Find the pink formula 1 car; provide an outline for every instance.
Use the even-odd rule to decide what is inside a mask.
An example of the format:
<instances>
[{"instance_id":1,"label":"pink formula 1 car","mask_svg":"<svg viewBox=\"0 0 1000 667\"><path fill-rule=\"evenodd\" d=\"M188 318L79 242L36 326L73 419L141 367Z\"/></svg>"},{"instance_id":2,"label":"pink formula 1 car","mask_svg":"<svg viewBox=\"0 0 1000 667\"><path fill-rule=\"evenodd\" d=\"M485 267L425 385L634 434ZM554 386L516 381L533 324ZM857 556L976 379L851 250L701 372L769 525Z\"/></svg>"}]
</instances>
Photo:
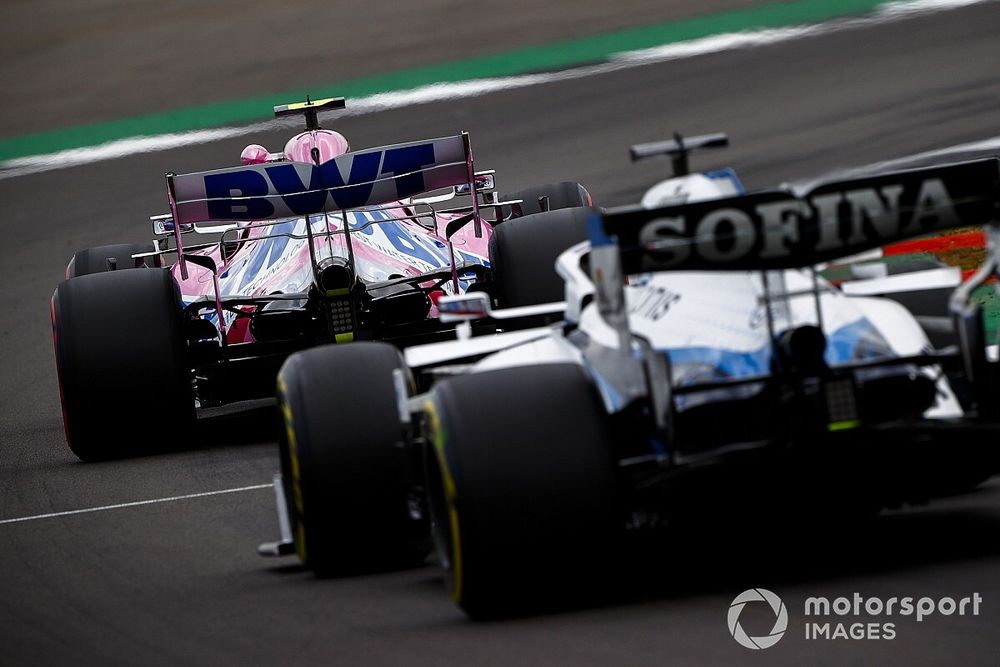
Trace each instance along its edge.
<instances>
[{"instance_id":1,"label":"pink formula 1 car","mask_svg":"<svg viewBox=\"0 0 1000 667\"><path fill-rule=\"evenodd\" d=\"M342 97L275 107L276 115L304 113L307 127L276 154L254 144L243 150L241 167L166 176L170 214L152 217L154 241L145 245L115 244L76 252L53 296L51 314L66 436L71 449L84 461L145 453L177 441L205 409L274 395L276 371L291 352L327 343L382 339L400 347L449 337L450 329L437 320L436 297L474 290L489 292L498 303L509 307L558 300L562 285L551 266L559 251L587 236L585 230L555 209L592 205L588 192L576 182L542 186L502 196L495 192L493 171L475 171L468 133L351 152L344 136L319 126L317 112L345 107ZM552 216L543 238L519 234L512 218ZM211 235L208 242L189 244L183 240L189 232ZM349 393L354 377L342 377L337 385Z\"/></svg>"}]
</instances>

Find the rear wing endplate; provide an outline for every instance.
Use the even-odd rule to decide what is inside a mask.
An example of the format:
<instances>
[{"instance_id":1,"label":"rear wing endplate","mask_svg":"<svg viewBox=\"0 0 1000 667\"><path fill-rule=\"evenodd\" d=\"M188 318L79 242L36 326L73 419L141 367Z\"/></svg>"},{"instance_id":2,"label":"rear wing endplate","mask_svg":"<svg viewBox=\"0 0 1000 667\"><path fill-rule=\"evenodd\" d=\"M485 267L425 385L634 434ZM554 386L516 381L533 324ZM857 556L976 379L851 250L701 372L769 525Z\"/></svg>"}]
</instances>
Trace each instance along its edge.
<instances>
[{"instance_id":1,"label":"rear wing endplate","mask_svg":"<svg viewBox=\"0 0 1000 667\"><path fill-rule=\"evenodd\" d=\"M679 133L675 133L673 140L668 140L644 143L633 145L630 149L630 156L633 162L657 157L670 156L675 177L683 176L689 173L688 157L691 152L705 149L722 148L729 146L728 134L720 133L690 137L684 137Z\"/></svg>"}]
</instances>

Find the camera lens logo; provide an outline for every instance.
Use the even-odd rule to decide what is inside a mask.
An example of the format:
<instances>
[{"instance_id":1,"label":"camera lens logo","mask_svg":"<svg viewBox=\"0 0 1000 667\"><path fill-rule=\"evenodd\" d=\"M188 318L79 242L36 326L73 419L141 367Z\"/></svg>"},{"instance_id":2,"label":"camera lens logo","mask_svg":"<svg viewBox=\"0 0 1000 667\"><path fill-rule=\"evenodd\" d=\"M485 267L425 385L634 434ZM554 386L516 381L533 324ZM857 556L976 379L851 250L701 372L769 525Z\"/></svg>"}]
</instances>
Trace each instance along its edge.
<instances>
[{"instance_id":1,"label":"camera lens logo","mask_svg":"<svg viewBox=\"0 0 1000 667\"><path fill-rule=\"evenodd\" d=\"M788 622L788 613L782 600L776 594L766 589L756 588L747 590L739 594L731 603L728 614L728 625L730 633L739 644L749 649L765 649L774 645L781 639L787 628ZM751 602L765 602L769 604L776 617L775 624L768 635L755 637L748 636L739 623L739 618L744 607Z\"/></svg>"}]
</instances>

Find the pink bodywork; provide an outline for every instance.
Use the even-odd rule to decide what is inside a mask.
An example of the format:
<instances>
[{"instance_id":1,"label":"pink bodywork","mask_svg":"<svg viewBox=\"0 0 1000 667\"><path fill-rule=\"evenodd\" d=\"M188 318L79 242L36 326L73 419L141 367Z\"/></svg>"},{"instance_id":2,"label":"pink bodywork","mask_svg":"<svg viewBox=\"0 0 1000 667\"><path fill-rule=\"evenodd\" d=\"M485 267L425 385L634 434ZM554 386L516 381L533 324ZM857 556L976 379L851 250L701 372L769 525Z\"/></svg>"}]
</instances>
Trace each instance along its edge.
<instances>
[{"instance_id":1,"label":"pink bodywork","mask_svg":"<svg viewBox=\"0 0 1000 667\"><path fill-rule=\"evenodd\" d=\"M345 154L351 150L346 138L339 133L331 130L320 129L316 130L303 132L291 138L286 144L284 150L285 159L292 161L321 164L335 158ZM314 160L313 151L314 147L318 152L318 159Z\"/></svg>"},{"instance_id":2,"label":"pink bodywork","mask_svg":"<svg viewBox=\"0 0 1000 667\"><path fill-rule=\"evenodd\" d=\"M322 129L303 132L291 138L285 145L283 154L272 154L264 147L258 144L251 144L245 147L241 153L240 160L243 165L261 164L279 159L299 162L320 164L345 154L350 151L350 144L343 135L335 131ZM318 151L317 155L312 154L314 148Z\"/></svg>"},{"instance_id":3,"label":"pink bodywork","mask_svg":"<svg viewBox=\"0 0 1000 667\"><path fill-rule=\"evenodd\" d=\"M433 214L427 205L409 205L404 202L307 216L313 232L313 253L318 263L329 257L349 258L347 235L343 231L345 221L351 226L350 241L355 276L363 283L371 284L402 277L445 272L452 277L438 288L445 293L463 292L469 285L454 267L464 262L488 266L488 246L493 228L479 217L478 197L472 196L473 220L446 240L446 225L463 214ZM186 251L171 269L185 305L199 300L215 307L204 317L217 323L223 317L227 343L252 342L247 319L224 310L222 300L228 297L257 297L278 294L296 294L308 292L314 281L305 216L230 225L224 240L238 247L227 260L218 243L206 249ZM321 164L343 155L351 149L345 137L333 130L315 129L297 134L286 143L283 154L274 154L258 144L250 144L240 153L243 166L283 160ZM471 148L467 134L462 134L469 182L475 181ZM196 254L211 256L217 268L215 273L184 258ZM438 316L433 293L429 317ZM168 187L168 196L176 219L173 190ZM179 226L174 230L178 248L181 244ZM420 285L430 289L437 280L430 280ZM445 200L440 208L449 208L452 202ZM257 306L244 306L250 311Z\"/></svg>"},{"instance_id":4,"label":"pink bodywork","mask_svg":"<svg viewBox=\"0 0 1000 667\"><path fill-rule=\"evenodd\" d=\"M468 261L488 265L488 245L493 229L486 221L482 226L482 235L477 238L471 222L451 237L450 244L444 237L446 225L459 214L439 214L434 216L435 232L412 220L398 219L416 213L414 208L401 205L395 208L349 211L356 275L364 282L376 282L400 276L413 276L450 266L450 257L453 250L457 262ZM283 239L275 232L290 231L297 236L305 236L305 218L292 218L278 223L250 223L238 232L230 231L226 240L239 238L241 246L228 260L224 261L219 246L184 253L210 255L218 267L221 296L255 296L306 291L313 280L308 246L305 239ZM183 279L179 263L173 266L172 273L179 286L184 304L203 299L213 304L216 299L213 276L209 270L187 261L188 279ZM331 213L324 222L322 215L311 217L315 236L314 246L317 257L346 256L346 242L343 234L323 236L323 230L339 231L343 224L340 213ZM244 317L238 320L227 314L226 331L229 344L253 341ZM447 293L454 292L454 284L450 281L441 287ZM429 317L437 317L437 309L432 305ZM372 221L368 218L391 217L397 219Z\"/></svg>"}]
</instances>

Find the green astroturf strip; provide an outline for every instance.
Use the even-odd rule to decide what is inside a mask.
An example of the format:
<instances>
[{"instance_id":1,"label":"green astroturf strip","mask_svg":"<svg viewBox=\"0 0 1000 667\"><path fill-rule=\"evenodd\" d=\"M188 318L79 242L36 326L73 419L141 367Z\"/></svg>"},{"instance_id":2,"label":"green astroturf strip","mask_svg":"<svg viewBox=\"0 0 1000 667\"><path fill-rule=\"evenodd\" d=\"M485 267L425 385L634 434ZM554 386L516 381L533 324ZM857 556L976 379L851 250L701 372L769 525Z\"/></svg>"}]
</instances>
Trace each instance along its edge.
<instances>
[{"instance_id":1,"label":"green astroturf strip","mask_svg":"<svg viewBox=\"0 0 1000 667\"><path fill-rule=\"evenodd\" d=\"M839 17L868 14L887 0L791 0L721 13L662 23L520 49L464 60L408 69L372 76L326 83L308 88L185 108L107 122L65 128L0 140L0 161L95 145L129 137L157 135L246 123L268 119L271 106L304 99L307 93L314 97L339 96L358 98L382 92L406 90L435 83L450 83L473 79L516 75L530 72L556 70L604 60L617 53L692 40L718 34L815 23Z\"/></svg>"}]
</instances>

